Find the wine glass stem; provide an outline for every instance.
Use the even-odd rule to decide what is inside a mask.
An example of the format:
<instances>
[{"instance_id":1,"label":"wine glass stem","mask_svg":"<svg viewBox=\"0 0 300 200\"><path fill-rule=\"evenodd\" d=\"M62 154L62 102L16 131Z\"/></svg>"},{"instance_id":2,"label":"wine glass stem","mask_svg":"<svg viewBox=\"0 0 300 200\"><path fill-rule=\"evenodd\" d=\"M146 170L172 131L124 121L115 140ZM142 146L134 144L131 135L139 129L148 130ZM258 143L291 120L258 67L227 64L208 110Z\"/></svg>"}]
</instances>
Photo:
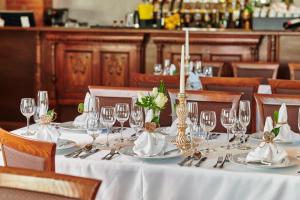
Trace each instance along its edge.
<instances>
[{"instance_id":1,"label":"wine glass stem","mask_svg":"<svg viewBox=\"0 0 300 200\"><path fill-rule=\"evenodd\" d=\"M107 127L106 141L106 146L109 147L109 140L108 140L110 129L111 128Z\"/></svg>"},{"instance_id":2,"label":"wine glass stem","mask_svg":"<svg viewBox=\"0 0 300 200\"><path fill-rule=\"evenodd\" d=\"M29 127L30 117L26 117L27 119L27 133L29 133Z\"/></svg>"},{"instance_id":3,"label":"wine glass stem","mask_svg":"<svg viewBox=\"0 0 300 200\"><path fill-rule=\"evenodd\" d=\"M120 130L121 138L121 142L123 142L123 128L124 122L121 122L121 132Z\"/></svg>"},{"instance_id":4,"label":"wine glass stem","mask_svg":"<svg viewBox=\"0 0 300 200\"><path fill-rule=\"evenodd\" d=\"M231 129L227 128L227 149L230 149L230 130Z\"/></svg>"},{"instance_id":5,"label":"wine glass stem","mask_svg":"<svg viewBox=\"0 0 300 200\"><path fill-rule=\"evenodd\" d=\"M209 152L210 151L209 146L210 132L208 131L207 130L206 135L207 148L206 151Z\"/></svg>"},{"instance_id":6,"label":"wine glass stem","mask_svg":"<svg viewBox=\"0 0 300 200\"><path fill-rule=\"evenodd\" d=\"M245 136L246 130L243 130L243 145L245 145ZM244 127L245 129L247 128L245 127Z\"/></svg>"}]
</instances>

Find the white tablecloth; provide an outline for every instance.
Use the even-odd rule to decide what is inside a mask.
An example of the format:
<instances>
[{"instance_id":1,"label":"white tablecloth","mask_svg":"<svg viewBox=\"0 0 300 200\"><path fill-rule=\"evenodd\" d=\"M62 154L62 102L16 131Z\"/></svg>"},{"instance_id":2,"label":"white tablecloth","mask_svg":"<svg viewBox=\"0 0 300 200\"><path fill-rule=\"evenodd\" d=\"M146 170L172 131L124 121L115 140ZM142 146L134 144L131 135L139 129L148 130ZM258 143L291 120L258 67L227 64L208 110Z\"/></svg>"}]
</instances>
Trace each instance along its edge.
<instances>
[{"instance_id":1,"label":"white tablecloth","mask_svg":"<svg viewBox=\"0 0 300 200\"><path fill-rule=\"evenodd\" d=\"M66 158L62 155L67 152L62 152L56 156L56 172L61 173L98 179L102 180L103 182L97 195L97 199L108 200L157 200L161 199L166 200L180 200L195 199L229 200L280 200L284 199L289 200L299 200L300 196L300 177L297 173L300 169L298 166L283 169L263 170L251 169L229 163L225 164L224 169L212 168L219 154L226 154L225 150L221 150L208 156L209 159L202 164L200 168L190 167L181 167L176 164L183 158L154 161L148 161L130 158L123 155L117 157L110 161L100 159L109 151L102 151L85 159ZM82 145L91 142L91 138L87 134L73 133L62 131L62 137L71 139ZM293 156L300 155L299 144L286 146L289 154ZM105 138L104 134L98 138L97 142L103 142ZM222 135L219 140L227 138ZM14 132L20 133L21 129Z\"/></svg>"}]
</instances>

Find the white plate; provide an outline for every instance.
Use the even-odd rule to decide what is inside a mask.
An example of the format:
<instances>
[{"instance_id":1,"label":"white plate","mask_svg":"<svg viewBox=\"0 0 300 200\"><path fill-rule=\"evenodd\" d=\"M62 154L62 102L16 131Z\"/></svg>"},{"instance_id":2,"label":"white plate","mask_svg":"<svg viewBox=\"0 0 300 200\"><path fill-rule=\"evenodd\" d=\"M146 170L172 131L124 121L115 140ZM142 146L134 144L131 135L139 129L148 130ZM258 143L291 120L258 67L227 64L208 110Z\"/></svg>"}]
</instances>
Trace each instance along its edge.
<instances>
[{"instance_id":1,"label":"white plate","mask_svg":"<svg viewBox=\"0 0 300 200\"><path fill-rule=\"evenodd\" d=\"M120 152L120 154L131 157L142 159L152 160L163 159L167 159L179 157L181 156L181 152L178 150L179 151L174 151L169 154L165 155L148 156L140 156L134 153L132 149L133 147L131 146L130 146L122 148L119 152ZM171 150L176 148L175 146L174 147L170 147L165 151Z\"/></svg>"},{"instance_id":2,"label":"white plate","mask_svg":"<svg viewBox=\"0 0 300 200\"><path fill-rule=\"evenodd\" d=\"M57 142L56 149L59 150L63 150L75 147L76 145L76 143L74 141L66 139L59 139L58 144Z\"/></svg>"},{"instance_id":3,"label":"white plate","mask_svg":"<svg viewBox=\"0 0 300 200\"><path fill-rule=\"evenodd\" d=\"M79 126L75 126L73 125L73 121L68 121L70 122L65 122L58 124L59 127L64 130L71 131L84 132L87 130L84 128Z\"/></svg>"},{"instance_id":4,"label":"white plate","mask_svg":"<svg viewBox=\"0 0 300 200\"><path fill-rule=\"evenodd\" d=\"M263 139L263 132L257 132L252 134L251 133L250 137L255 140L262 141ZM299 142L299 140L291 141L275 140L274 141L275 143L280 144L291 144L297 142Z\"/></svg>"},{"instance_id":5,"label":"white plate","mask_svg":"<svg viewBox=\"0 0 300 200\"><path fill-rule=\"evenodd\" d=\"M284 162L276 164L272 164L268 165L269 164L255 163L246 163L246 159L247 153L243 153L245 154L238 154L234 155L230 158L230 162L234 163L235 164L241 165L252 168L267 169L285 168L297 165L297 159L289 156Z\"/></svg>"}]
</instances>

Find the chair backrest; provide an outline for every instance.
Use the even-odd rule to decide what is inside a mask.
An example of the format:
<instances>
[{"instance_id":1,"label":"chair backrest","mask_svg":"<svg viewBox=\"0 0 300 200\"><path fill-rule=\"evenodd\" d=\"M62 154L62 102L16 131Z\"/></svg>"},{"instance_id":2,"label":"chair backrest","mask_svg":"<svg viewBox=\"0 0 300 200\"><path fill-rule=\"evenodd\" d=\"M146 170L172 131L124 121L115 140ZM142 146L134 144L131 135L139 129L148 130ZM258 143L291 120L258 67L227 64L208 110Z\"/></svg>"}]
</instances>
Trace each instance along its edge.
<instances>
[{"instance_id":1,"label":"chair backrest","mask_svg":"<svg viewBox=\"0 0 300 200\"><path fill-rule=\"evenodd\" d=\"M204 91L186 91L187 99L187 101L191 101L198 102L198 110L199 114L203 111L214 111L216 112L217 122L216 127L214 131L222 132L226 132L226 129L221 125L220 118L222 108L232 108L237 109L238 105L240 99L242 94L240 93L226 92ZM174 89L168 91L170 96L172 105L176 104L177 96L179 91ZM173 112L175 113L175 111L173 108Z\"/></svg>"},{"instance_id":2,"label":"chair backrest","mask_svg":"<svg viewBox=\"0 0 300 200\"><path fill-rule=\"evenodd\" d=\"M201 82L204 90L217 91L236 92L240 92L243 94L241 98L241 100L249 100L251 104L251 119L250 124L248 127L248 132L255 132L256 126L256 104L254 98L254 93L257 93L261 80L261 78L245 78L213 77L201 77Z\"/></svg>"},{"instance_id":3,"label":"chair backrest","mask_svg":"<svg viewBox=\"0 0 300 200\"><path fill-rule=\"evenodd\" d=\"M42 171L55 171L55 159L56 145L55 143L51 143L29 139L10 133L0 128L0 141L2 148L2 153L4 161L4 165L9 167L13 167L30 169Z\"/></svg>"},{"instance_id":4,"label":"chair backrest","mask_svg":"<svg viewBox=\"0 0 300 200\"><path fill-rule=\"evenodd\" d=\"M212 67L213 71L213 76L216 77L221 77L222 75L224 63L222 62L204 62L202 63L203 67Z\"/></svg>"},{"instance_id":5,"label":"chair backrest","mask_svg":"<svg viewBox=\"0 0 300 200\"><path fill-rule=\"evenodd\" d=\"M269 84L271 87L273 95L274 94L293 94L300 95L300 80L288 80L272 79L268 79Z\"/></svg>"},{"instance_id":6,"label":"chair backrest","mask_svg":"<svg viewBox=\"0 0 300 200\"><path fill-rule=\"evenodd\" d=\"M259 127L258 127L260 131L263 131L264 125L265 120L267 116L271 116L273 119L274 111L276 110L278 111L280 107L283 103L286 103L288 115L288 123L291 127L292 131L299 132L298 127L298 114L300 103L300 95L296 95L276 94L255 94L255 98L257 103L257 108L259 119Z\"/></svg>"},{"instance_id":7,"label":"chair backrest","mask_svg":"<svg viewBox=\"0 0 300 200\"><path fill-rule=\"evenodd\" d=\"M234 77L259 77L264 78L263 81L263 83L267 83L267 79L271 78L272 79L276 79L279 66L279 64L277 63L232 63Z\"/></svg>"},{"instance_id":8,"label":"chair backrest","mask_svg":"<svg viewBox=\"0 0 300 200\"><path fill-rule=\"evenodd\" d=\"M137 97L137 92L141 91L145 92L149 92L153 90L152 89L148 88L126 87L119 87L97 86L89 86L89 88L91 95L98 96L100 99L100 106L115 106L116 103L127 103L131 106L131 98L133 97ZM171 110L170 97L167 103L166 107L161 113L160 118L160 122L161 126L168 126L172 124ZM128 121L127 124L124 124L128 126Z\"/></svg>"},{"instance_id":9,"label":"chair backrest","mask_svg":"<svg viewBox=\"0 0 300 200\"><path fill-rule=\"evenodd\" d=\"M148 88L158 87L160 83L160 81L163 81L167 89L174 89L179 88L180 78L180 76L178 75L158 75L148 74L136 73L132 73L131 76L131 86L135 87Z\"/></svg>"},{"instance_id":10,"label":"chair backrest","mask_svg":"<svg viewBox=\"0 0 300 200\"><path fill-rule=\"evenodd\" d=\"M288 63L289 68L290 72L290 79L293 80L300 80L300 63Z\"/></svg>"},{"instance_id":11,"label":"chair backrest","mask_svg":"<svg viewBox=\"0 0 300 200\"><path fill-rule=\"evenodd\" d=\"M22 200L26 199L35 200L41 200L39 199L48 200L54 199L63 200L77 199L86 200L94 200L101 183L101 181L92 179L58 174L51 172L41 172L30 170L15 168L0 167L0 199L13 200Z\"/></svg>"}]
</instances>

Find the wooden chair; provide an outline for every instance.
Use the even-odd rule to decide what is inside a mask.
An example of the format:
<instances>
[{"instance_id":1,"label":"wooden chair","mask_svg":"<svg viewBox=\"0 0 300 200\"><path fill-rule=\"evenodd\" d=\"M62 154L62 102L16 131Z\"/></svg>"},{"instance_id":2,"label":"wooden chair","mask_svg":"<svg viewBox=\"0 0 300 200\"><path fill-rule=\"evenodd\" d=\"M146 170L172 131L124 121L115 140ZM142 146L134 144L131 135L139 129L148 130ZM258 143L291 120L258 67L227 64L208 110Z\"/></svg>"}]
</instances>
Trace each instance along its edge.
<instances>
[{"instance_id":1,"label":"wooden chair","mask_svg":"<svg viewBox=\"0 0 300 200\"><path fill-rule=\"evenodd\" d=\"M148 92L152 91L152 89L148 88L124 87L119 87L97 86L89 86L89 88L91 95L98 96L100 99L100 106L115 106L116 103L127 103L131 106L131 98L133 97L137 97L137 92L141 91ZM171 108L170 99L167 103L166 108L161 112L160 121L161 126L170 126L172 122L171 112ZM124 125L128 125L128 123Z\"/></svg>"},{"instance_id":2,"label":"wooden chair","mask_svg":"<svg viewBox=\"0 0 300 200\"><path fill-rule=\"evenodd\" d=\"M292 131L299 132L298 127L298 114L300 103L300 95L296 95L276 94L255 94L255 98L257 103L257 108L259 119L259 130L262 131L263 129L265 120L267 116L271 116L273 119L274 111L276 110L278 111L280 107L283 103L286 103L288 114L288 123L291 127Z\"/></svg>"},{"instance_id":3,"label":"wooden chair","mask_svg":"<svg viewBox=\"0 0 300 200\"><path fill-rule=\"evenodd\" d=\"M269 78L275 79L277 78L277 74L279 66L279 64L277 63L232 63L232 65L234 77L259 77L263 78L263 83L267 83L267 79L271 79Z\"/></svg>"},{"instance_id":4,"label":"wooden chair","mask_svg":"<svg viewBox=\"0 0 300 200\"><path fill-rule=\"evenodd\" d=\"M201 82L204 90L216 91L237 92L241 92L242 94L241 100L249 100L251 104L251 121L249 126L248 127L248 132L255 132L256 128L256 104L254 98L254 93L257 93L261 80L261 78L246 78L214 77L201 77Z\"/></svg>"},{"instance_id":5,"label":"wooden chair","mask_svg":"<svg viewBox=\"0 0 300 200\"><path fill-rule=\"evenodd\" d=\"M271 87L273 95L274 94L293 94L300 95L300 80L282 80L278 79L272 80L274 79L268 79L269 84Z\"/></svg>"},{"instance_id":6,"label":"wooden chair","mask_svg":"<svg viewBox=\"0 0 300 200\"><path fill-rule=\"evenodd\" d=\"M59 174L51 172L40 172L38 171L15 168L0 167L0 199L13 200L24 200L28 199L33 200L41 200L39 199L48 200L52 199L61 200L68 200L72 199L89 200L94 200L101 183L101 181L92 179Z\"/></svg>"},{"instance_id":7,"label":"wooden chair","mask_svg":"<svg viewBox=\"0 0 300 200\"><path fill-rule=\"evenodd\" d=\"M131 82L131 86L135 87L148 88L158 87L160 83L160 81L163 81L167 89L175 89L179 88L180 78L180 76L178 75L158 75L148 74L136 73L132 73L131 76L132 77Z\"/></svg>"},{"instance_id":8,"label":"wooden chair","mask_svg":"<svg viewBox=\"0 0 300 200\"><path fill-rule=\"evenodd\" d=\"M213 131L222 132L226 132L226 129L221 125L220 118L222 108L232 108L236 109L238 108L238 104L242 94L237 92L233 93L234 92L225 92L205 91L186 91L187 97L187 101L193 101L198 102L198 109L199 115L202 111L206 110L210 111L214 111L216 112L217 122L216 127ZM178 90L173 89L168 91L171 99L172 105L176 103L177 98ZM175 112L175 110L172 111Z\"/></svg>"},{"instance_id":9,"label":"wooden chair","mask_svg":"<svg viewBox=\"0 0 300 200\"><path fill-rule=\"evenodd\" d=\"M289 68L290 72L290 79L293 80L300 80L300 63L288 63Z\"/></svg>"},{"instance_id":10,"label":"wooden chair","mask_svg":"<svg viewBox=\"0 0 300 200\"><path fill-rule=\"evenodd\" d=\"M55 171L55 159L56 145L55 143L51 143L34 140L28 139L8 132L0 128L0 140L3 158L4 160L4 166L22 168L37 170L42 171Z\"/></svg>"},{"instance_id":11,"label":"wooden chair","mask_svg":"<svg viewBox=\"0 0 300 200\"><path fill-rule=\"evenodd\" d=\"M212 67L213 71L213 76L216 77L221 77L222 75L224 63L222 62L204 62L202 63L203 67Z\"/></svg>"}]
</instances>

